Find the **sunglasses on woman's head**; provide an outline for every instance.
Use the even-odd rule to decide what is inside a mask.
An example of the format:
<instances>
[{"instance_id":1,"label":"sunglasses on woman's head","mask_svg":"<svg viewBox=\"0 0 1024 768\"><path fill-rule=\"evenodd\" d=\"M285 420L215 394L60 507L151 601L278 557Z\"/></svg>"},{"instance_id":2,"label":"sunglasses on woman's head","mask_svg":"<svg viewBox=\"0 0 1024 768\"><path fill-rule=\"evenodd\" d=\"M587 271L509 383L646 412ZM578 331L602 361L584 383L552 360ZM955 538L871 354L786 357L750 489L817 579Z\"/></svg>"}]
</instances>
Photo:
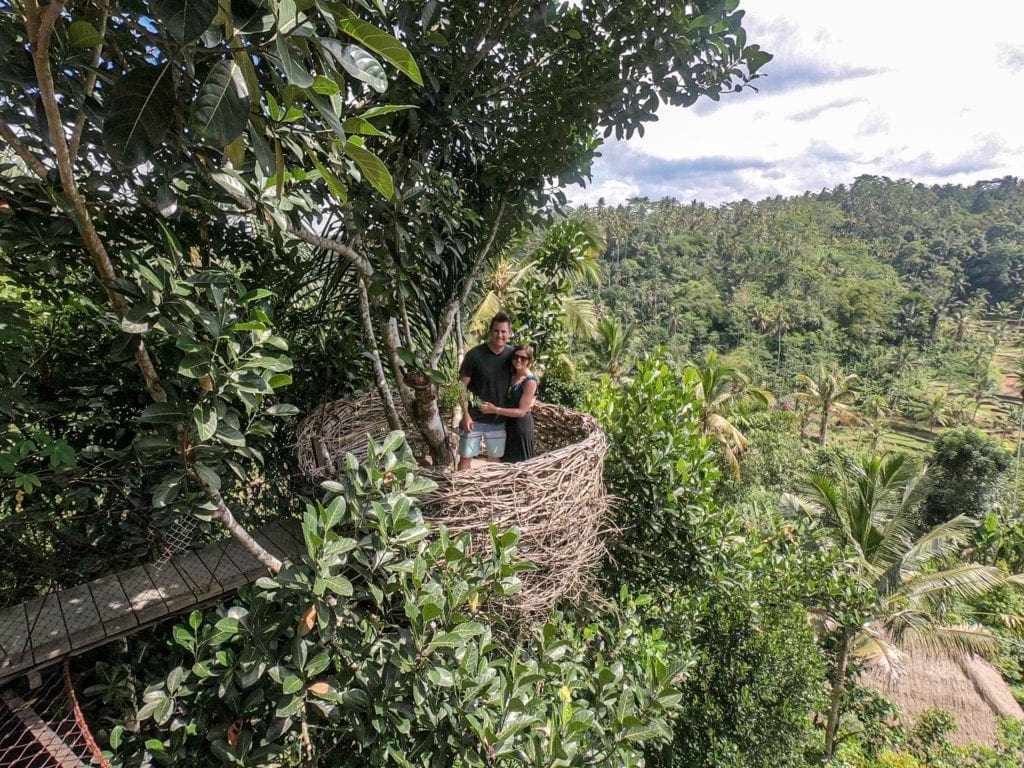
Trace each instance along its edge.
<instances>
[{"instance_id":1,"label":"sunglasses on woman's head","mask_svg":"<svg viewBox=\"0 0 1024 768\"><path fill-rule=\"evenodd\" d=\"M513 355L512 358L514 360L529 362L530 358L528 356L524 355Z\"/></svg>"}]
</instances>

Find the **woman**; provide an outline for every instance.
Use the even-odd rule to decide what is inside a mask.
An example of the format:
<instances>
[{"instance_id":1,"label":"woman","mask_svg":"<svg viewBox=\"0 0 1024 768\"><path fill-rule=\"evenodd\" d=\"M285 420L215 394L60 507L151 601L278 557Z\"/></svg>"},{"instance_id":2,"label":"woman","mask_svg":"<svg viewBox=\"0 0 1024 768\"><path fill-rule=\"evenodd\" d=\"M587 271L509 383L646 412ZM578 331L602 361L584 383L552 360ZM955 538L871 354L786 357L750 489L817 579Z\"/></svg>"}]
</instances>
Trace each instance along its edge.
<instances>
[{"instance_id":1,"label":"woman","mask_svg":"<svg viewBox=\"0 0 1024 768\"><path fill-rule=\"evenodd\" d=\"M484 413L491 413L505 417L507 438L503 462L519 462L533 457L533 418L531 410L535 402L539 379L531 372L530 367L534 359L534 349L528 345L519 345L514 347L511 359L511 379L504 406L500 407L484 402L479 409Z\"/></svg>"}]
</instances>

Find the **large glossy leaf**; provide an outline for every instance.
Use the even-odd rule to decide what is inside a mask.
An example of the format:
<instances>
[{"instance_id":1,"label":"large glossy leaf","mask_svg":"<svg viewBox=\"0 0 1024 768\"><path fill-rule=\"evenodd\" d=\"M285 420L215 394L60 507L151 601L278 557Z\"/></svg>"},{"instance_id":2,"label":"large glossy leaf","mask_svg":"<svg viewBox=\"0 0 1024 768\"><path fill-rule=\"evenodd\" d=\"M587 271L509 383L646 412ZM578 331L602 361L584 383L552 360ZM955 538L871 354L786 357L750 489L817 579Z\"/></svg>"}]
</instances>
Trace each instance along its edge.
<instances>
[{"instance_id":1,"label":"large glossy leaf","mask_svg":"<svg viewBox=\"0 0 1024 768\"><path fill-rule=\"evenodd\" d=\"M211 24L218 10L218 0L151 0L150 5L156 17L162 21L165 28L177 41L184 43L198 39Z\"/></svg>"},{"instance_id":2,"label":"large glossy leaf","mask_svg":"<svg viewBox=\"0 0 1024 768\"><path fill-rule=\"evenodd\" d=\"M192 121L199 134L209 143L218 147L226 146L242 133L247 123L249 114L248 91L240 68L233 60L222 60L215 64L203 85L193 106Z\"/></svg>"},{"instance_id":3,"label":"large glossy leaf","mask_svg":"<svg viewBox=\"0 0 1024 768\"><path fill-rule=\"evenodd\" d=\"M350 140L344 146L344 151L358 166L367 179L384 198L389 199L393 196L394 192L393 180L387 168L379 158L364 147Z\"/></svg>"},{"instance_id":4,"label":"large glossy leaf","mask_svg":"<svg viewBox=\"0 0 1024 768\"><path fill-rule=\"evenodd\" d=\"M308 71L301 60L297 58L297 53L289 46L286 35L278 35L275 41L276 48L280 62L288 82L300 88L306 88L313 84L314 78Z\"/></svg>"},{"instance_id":5,"label":"large glossy leaf","mask_svg":"<svg viewBox=\"0 0 1024 768\"><path fill-rule=\"evenodd\" d=\"M423 85L422 77L415 60L405 47L393 36L360 19L346 9L341 9L342 15L338 20L339 30L345 32L371 51L381 56L405 74L418 85Z\"/></svg>"},{"instance_id":6,"label":"large glossy leaf","mask_svg":"<svg viewBox=\"0 0 1024 768\"><path fill-rule=\"evenodd\" d=\"M383 93L387 88L388 80L382 65L368 52L359 46L353 45L344 46L336 40L324 39L320 41L324 50L328 52L333 59L353 77L368 84L379 93Z\"/></svg>"},{"instance_id":7,"label":"large glossy leaf","mask_svg":"<svg viewBox=\"0 0 1024 768\"><path fill-rule=\"evenodd\" d=\"M87 21L79 19L71 23L68 29L68 35L69 43L74 47L82 47L91 48L102 44L103 40L93 25Z\"/></svg>"},{"instance_id":8,"label":"large glossy leaf","mask_svg":"<svg viewBox=\"0 0 1024 768\"><path fill-rule=\"evenodd\" d=\"M175 96L169 65L139 68L130 72L115 82L109 93L103 127L103 140L114 160L129 165L138 165L146 161L161 144L168 127L173 124L173 113L175 105Z\"/></svg>"}]
</instances>

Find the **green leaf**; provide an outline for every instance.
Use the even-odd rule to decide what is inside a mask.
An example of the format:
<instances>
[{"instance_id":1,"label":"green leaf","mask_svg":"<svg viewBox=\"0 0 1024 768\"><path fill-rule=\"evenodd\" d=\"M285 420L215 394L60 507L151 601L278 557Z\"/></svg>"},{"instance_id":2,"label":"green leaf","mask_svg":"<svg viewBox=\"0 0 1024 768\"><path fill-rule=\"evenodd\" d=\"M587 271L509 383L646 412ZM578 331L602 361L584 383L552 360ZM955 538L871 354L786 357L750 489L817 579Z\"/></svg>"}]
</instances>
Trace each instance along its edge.
<instances>
[{"instance_id":1,"label":"green leaf","mask_svg":"<svg viewBox=\"0 0 1024 768\"><path fill-rule=\"evenodd\" d=\"M131 166L142 164L159 148L168 129L173 123L173 117L176 100L169 63L158 66L137 68L116 81L111 88L107 98L103 129L103 141L114 161Z\"/></svg>"},{"instance_id":2,"label":"green leaf","mask_svg":"<svg viewBox=\"0 0 1024 768\"><path fill-rule=\"evenodd\" d=\"M150 6L156 17L162 21L165 29L177 40L182 43L188 43L200 37L212 23L218 11L218 0L151 0Z\"/></svg>"},{"instance_id":3,"label":"green leaf","mask_svg":"<svg viewBox=\"0 0 1024 768\"><path fill-rule=\"evenodd\" d=\"M358 116L364 119L369 120L376 117L396 112L411 109L417 109L416 105L383 105L368 109Z\"/></svg>"},{"instance_id":4,"label":"green leaf","mask_svg":"<svg viewBox=\"0 0 1024 768\"><path fill-rule=\"evenodd\" d=\"M33 473L20 473L15 475L14 483L15 487L23 491L24 493L29 494L36 488L41 487L41 483L37 476Z\"/></svg>"},{"instance_id":5,"label":"green leaf","mask_svg":"<svg viewBox=\"0 0 1024 768\"><path fill-rule=\"evenodd\" d=\"M300 88L307 88L313 84L314 80L301 61L295 59L295 52L289 47L286 36L278 35L275 44L279 59L288 82Z\"/></svg>"},{"instance_id":6,"label":"green leaf","mask_svg":"<svg viewBox=\"0 0 1024 768\"><path fill-rule=\"evenodd\" d=\"M330 39L323 39L320 44L342 68L354 78L366 83L374 90L379 93L384 93L388 85L388 79L383 67L374 56L361 47L354 45L343 46L338 41Z\"/></svg>"},{"instance_id":7,"label":"green leaf","mask_svg":"<svg viewBox=\"0 0 1024 768\"><path fill-rule=\"evenodd\" d=\"M138 303L131 307L121 321L121 329L124 333L133 334L143 334L150 331L159 318L159 310L149 304L143 303Z\"/></svg>"},{"instance_id":8,"label":"green leaf","mask_svg":"<svg viewBox=\"0 0 1024 768\"><path fill-rule=\"evenodd\" d=\"M244 435L236 428L222 421L217 427L216 432L216 437L221 441L229 445L240 447L245 446L246 441Z\"/></svg>"},{"instance_id":9,"label":"green leaf","mask_svg":"<svg viewBox=\"0 0 1024 768\"><path fill-rule=\"evenodd\" d=\"M196 404L193 410L193 419L197 428L199 439L202 442L208 441L213 437L217 430L218 420L216 409L212 403L206 401Z\"/></svg>"},{"instance_id":10,"label":"green leaf","mask_svg":"<svg viewBox=\"0 0 1024 768\"><path fill-rule=\"evenodd\" d=\"M394 194L394 187L392 178L387 168L377 156L363 147L348 141L344 146L345 153L354 160L368 180L385 199L391 199Z\"/></svg>"},{"instance_id":11,"label":"green leaf","mask_svg":"<svg viewBox=\"0 0 1024 768\"><path fill-rule=\"evenodd\" d=\"M232 60L221 60L214 65L201 88L192 108L192 122L198 132L208 143L219 148L227 146L242 133L246 126L249 114L248 90L240 67Z\"/></svg>"},{"instance_id":12,"label":"green leaf","mask_svg":"<svg viewBox=\"0 0 1024 768\"><path fill-rule=\"evenodd\" d=\"M206 465L197 462L194 466L196 472L202 482L214 490L219 492L221 485L221 478L216 472ZM218 621L218 629L220 628Z\"/></svg>"},{"instance_id":13,"label":"green leaf","mask_svg":"<svg viewBox=\"0 0 1024 768\"><path fill-rule=\"evenodd\" d=\"M278 703L275 713L275 717L282 718L287 718L297 714L303 702L302 696L284 696Z\"/></svg>"},{"instance_id":14,"label":"green leaf","mask_svg":"<svg viewBox=\"0 0 1024 768\"><path fill-rule=\"evenodd\" d=\"M341 89L336 81L321 75L316 75L314 78L313 89L316 93L327 96L331 96L339 94Z\"/></svg>"},{"instance_id":15,"label":"green leaf","mask_svg":"<svg viewBox=\"0 0 1024 768\"><path fill-rule=\"evenodd\" d=\"M283 416L294 416L300 413L299 407L289 403L278 403L268 408L267 411L268 415L285 417Z\"/></svg>"},{"instance_id":16,"label":"green leaf","mask_svg":"<svg viewBox=\"0 0 1024 768\"><path fill-rule=\"evenodd\" d=\"M326 587L333 594L345 597L353 596L353 588L350 582L342 576L338 575L336 576L328 577L323 580Z\"/></svg>"},{"instance_id":17,"label":"green leaf","mask_svg":"<svg viewBox=\"0 0 1024 768\"><path fill-rule=\"evenodd\" d=\"M346 8L341 8L338 19L339 29L354 38L371 51L381 56L405 74L417 85L423 85L422 76L414 59L405 47L393 36L361 20Z\"/></svg>"},{"instance_id":18,"label":"green leaf","mask_svg":"<svg viewBox=\"0 0 1024 768\"><path fill-rule=\"evenodd\" d=\"M427 673L428 680L433 684L440 687L449 687L453 686L455 681L454 676L449 670L438 667L432 667Z\"/></svg>"},{"instance_id":19,"label":"green leaf","mask_svg":"<svg viewBox=\"0 0 1024 768\"><path fill-rule=\"evenodd\" d=\"M288 675L282 682L282 690L285 695L290 695L295 693L302 689L303 685L302 681L297 675Z\"/></svg>"},{"instance_id":20,"label":"green leaf","mask_svg":"<svg viewBox=\"0 0 1024 768\"><path fill-rule=\"evenodd\" d=\"M90 22L80 19L71 23L68 29L68 36L69 42L73 47L94 48L102 44L103 39L95 28Z\"/></svg>"},{"instance_id":21,"label":"green leaf","mask_svg":"<svg viewBox=\"0 0 1024 768\"><path fill-rule=\"evenodd\" d=\"M326 653L322 652L309 661L305 669L305 673L308 677L312 677L321 673L330 665L331 661L330 656Z\"/></svg>"},{"instance_id":22,"label":"green leaf","mask_svg":"<svg viewBox=\"0 0 1024 768\"><path fill-rule=\"evenodd\" d=\"M152 404L145 409L140 416L140 420L145 423L176 423L185 420L188 416L184 405L179 403L165 402L159 402Z\"/></svg>"},{"instance_id":23,"label":"green leaf","mask_svg":"<svg viewBox=\"0 0 1024 768\"><path fill-rule=\"evenodd\" d=\"M346 187L320 160L314 151L307 146L305 150L327 185L328 189L338 202L344 204L348 200Z\"/></svg>"},{"instance_id":24,"label":"green leaf","mask_svg":"<svg viewBox=\"0 0 1024 768\"><path fill-rule=\"evenodd\" d=\"M165 507L175 499L181 490L182 475L176 473L166 477L158 484L154 490L152 500L153 506L157 508Z\"/></svg>"},{"instance_id":25,"label":"green leaf","mask_svg":"<svg viewBox=\"0 0 1024 768\"><path fill-rule=\"evenodd\" d=\"M347 134L357 134L371 136L389 137L389 135L381 131L366 119L359 117L349 117L343 123L343 128Z\"/></svg>"}]
</instances>

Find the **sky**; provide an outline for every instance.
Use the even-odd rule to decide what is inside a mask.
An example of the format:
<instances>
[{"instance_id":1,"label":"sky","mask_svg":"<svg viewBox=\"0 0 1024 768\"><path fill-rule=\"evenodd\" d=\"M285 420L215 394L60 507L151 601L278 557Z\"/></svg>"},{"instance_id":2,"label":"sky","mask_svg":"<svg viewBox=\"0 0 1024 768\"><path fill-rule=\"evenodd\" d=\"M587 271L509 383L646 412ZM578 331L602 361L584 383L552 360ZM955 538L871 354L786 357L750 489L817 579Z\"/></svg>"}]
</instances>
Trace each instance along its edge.
<instances>
[{"instance_id":1,"label":"sky","mask_svg":"<svg viewBox=\"0 0 1024 768\"><path fill-rule=\"evenodd\" d=\"M571 202L616 204L636 195L715 204L743 199L756 200L777 195L789 196L850 183L862 173L922 182L962 184L1009 175L1024 176L1024 0L989 0L985 3L932 0L741 0L748 41L775 55L751 89L726 95L718 102L703 99L688 109L661 106L658 122L646 125L645 136L605 144L588 187L565 190Z\"/></svg>"}]
</instances>

